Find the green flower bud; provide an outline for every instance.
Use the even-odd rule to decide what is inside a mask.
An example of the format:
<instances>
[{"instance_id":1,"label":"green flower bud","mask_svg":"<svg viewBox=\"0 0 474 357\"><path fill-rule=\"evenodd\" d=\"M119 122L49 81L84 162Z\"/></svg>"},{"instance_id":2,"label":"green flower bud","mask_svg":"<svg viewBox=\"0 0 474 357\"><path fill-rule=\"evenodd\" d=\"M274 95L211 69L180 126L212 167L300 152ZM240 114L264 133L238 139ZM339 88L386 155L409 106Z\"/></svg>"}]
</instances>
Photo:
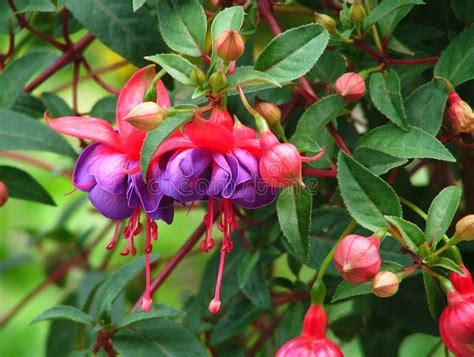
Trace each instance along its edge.
<instances>
[{"instance_id":1,"label":"green flower bud","mask_svg":"<svg viewBox=\"0 0 474 357\"><path fill-rule=\"evenodd\" d=\"M197 87L198 87L206 80L206 76L205 74L198 66L194 65L190 77L191 82Z\"/></svg>"}]
</instances>

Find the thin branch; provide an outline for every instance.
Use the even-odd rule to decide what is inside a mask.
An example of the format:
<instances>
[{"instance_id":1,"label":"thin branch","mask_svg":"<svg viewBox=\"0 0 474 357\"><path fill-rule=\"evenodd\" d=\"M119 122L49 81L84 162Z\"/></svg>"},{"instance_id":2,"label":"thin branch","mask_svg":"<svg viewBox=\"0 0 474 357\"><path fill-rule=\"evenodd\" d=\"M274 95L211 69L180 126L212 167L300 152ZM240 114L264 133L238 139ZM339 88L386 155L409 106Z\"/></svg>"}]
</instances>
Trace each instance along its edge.
<instances>
[{"instance_id":1,"label":"thin branch","mask_svg":"<svg viewBox=\"0 0 474 357\"><path fill-rule=\"evenodd\" d=\"M55 166L49 163L39 159L20 153L4 151L0 151L0 157L6 158L14 161L26 163L33 166L55 173L56 172L62 173L62 175L69 178L72 174L72 172Z\"/></svg>"},{"instance_id":2,"label":"thin branch","mask_svg":"<svg viewBox=\"0 0 474 357\"><path fill-rule=\"evenodd\" d=\"M100 85L102 88L111 93L115 95L118 95L120 91L117 89L113 87L101 79L97 73L98 72L94 72L92 68L86 59L84 58L82 62L88 73L90 77L94 79L96 83Z\"/></svg>"}]
</instances>

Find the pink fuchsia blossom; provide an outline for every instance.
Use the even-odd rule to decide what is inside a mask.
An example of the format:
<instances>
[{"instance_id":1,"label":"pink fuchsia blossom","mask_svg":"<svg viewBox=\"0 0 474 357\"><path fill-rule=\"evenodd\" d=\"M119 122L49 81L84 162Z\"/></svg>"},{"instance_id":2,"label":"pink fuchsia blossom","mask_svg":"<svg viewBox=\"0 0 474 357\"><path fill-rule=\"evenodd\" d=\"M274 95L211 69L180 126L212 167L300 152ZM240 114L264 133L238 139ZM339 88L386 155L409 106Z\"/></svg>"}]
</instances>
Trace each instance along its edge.
<instances>
[{"instance_id":1,"label":"pink fuchsia blossom","mask_svg":"<svg viewBox=\"0 0 474 357\"><path fill-rule=\"evenodd\" d=\"M364 96L366 88L364 78L360 75L354 72L350 72L344 74L337 79L335 83L335 89L338 95L346 101L351 102L357 101Z\"/></svg>"}]
</instances>

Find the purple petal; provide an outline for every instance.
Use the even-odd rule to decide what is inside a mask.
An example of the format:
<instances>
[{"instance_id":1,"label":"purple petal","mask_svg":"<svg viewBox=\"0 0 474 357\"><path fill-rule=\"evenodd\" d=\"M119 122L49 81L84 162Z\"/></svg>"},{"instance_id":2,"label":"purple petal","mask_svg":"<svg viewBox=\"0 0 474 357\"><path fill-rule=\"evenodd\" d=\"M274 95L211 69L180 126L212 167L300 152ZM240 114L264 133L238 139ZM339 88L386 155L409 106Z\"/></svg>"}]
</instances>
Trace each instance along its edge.
<instances>
[{"instance_id":1,"label":"purple petal","mask_svg":"<svg viewBox=\"0 0 474 357\"><path fill-rule=\"evenodd\" d=\"M256 183L250 181L238 186L235 191L233 197L234 203L244 208L255 209L263 207L270 204L274 201L278 194L278 189L270 187L261 180L259 178Z\"/></svg>"},{"instance_id":2,"label":"purple petal","mask_svg":"<svg viewBox=\"0 0 474 357\"><path fill-rule=\"evenodd\" d=\"M95 163L94 168L95 176L97 183L103 189L113 194L120 194L126 192L127 188L127 173L124 171L129 168L127 164L128 160L126 154L110 151L101 155Z\"/></svg>"},{"instance_id":3,"label":"purple petal","mask_svg":"<svg viewBox=\"0 0 474 357\"><path fill-rule=\"evenodd\" d=\"M240 165L244 167L247 173L249 173L254 181L258 178L258 162L256 158L250 153L246 150L241 149L237 147L233 152L234 156L238 159ZM239 183L247 181L247 179L241 176L238 180Z\"/></svg>"},{"instance_id":4,"label":"purple petal","mask_svg":"<svg viewBox=\"0 0 474 357\"><path fill-rule=\"evenodd\" d=\"M127 218L131 216L134 210L134 207L129 207L127 198L125 193L121 194L113 194L101 188L101 187L97 185L89 192L89 198L91 202L98 211L103 215L108 218L115 220L122 220Z\"/></svg>"},{"instance_id":5,"label":"purple petal","mask_svg":"<svg viewBox=\"0 0 474 357\"><path fill-rule=\"evenodd\" d=\"M105 146L101 144L96 143L88 146L83 150L78 159L76 163L72 177L74 186L78 189L89 193L96 184L96 182L93 171L93 167L101 152Z\"/></svg>"}]
</instances>

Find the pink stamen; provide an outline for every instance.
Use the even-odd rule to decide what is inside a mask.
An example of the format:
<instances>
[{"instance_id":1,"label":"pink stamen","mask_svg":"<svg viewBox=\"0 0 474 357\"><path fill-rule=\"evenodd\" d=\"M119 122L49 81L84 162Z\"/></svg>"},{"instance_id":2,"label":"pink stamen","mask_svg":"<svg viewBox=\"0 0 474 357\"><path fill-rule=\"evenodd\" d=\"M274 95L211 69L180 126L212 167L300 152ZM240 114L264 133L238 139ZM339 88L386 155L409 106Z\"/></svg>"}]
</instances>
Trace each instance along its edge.
<instances>
[{"instance_id":1,"label":"pink stamen","mask_svg":"<svg viewBox=\"0 0 474 357\"><path fill-rule=\"evenodd\" d=\"M225 261L226 251L222 245L218 273L215 290L215 294L209 305L209 311L214 314L215 314L219 311L221 302L220 299L220 293L224 269L224 265Z\"/></svg>"},{"instance_id":2,"label":"pink stamen","mask_svg":"<svg viewBox=\"0 0 474 357\"><path fill-rule=\"evenodd\" d=\"M325 148L323 147L319 153L311 157L300 156L301 160L301 162L309 162L314 161L319 159L323 156L325 152Z\"/></svg>"},{"instance_id":3,"label":"pink stamen","mask_svg":"<svg viewBox=\"0 0 474 357\"><path fill-rule=\"evenodd\" d=\"M70 191L63 194L66 196L73 194L77 189L78 188L74 188Z\"/></svg>"},{"instance_id":4,"label":"pink stamen","mask_svg":"<svg viewBox=\"0 0 474 357\"><path fill-rule=\"evenodd\" d=\"M134 237L140 233L142 229L142 225L140 222L140 217L141 209L138 205L130 218L128 223L125 229L123 234L124 238L128 240L127 245L124 251L119 254L123 256L126 256L130 254L135 255L136 253L136 248L134 242Z\"/></svg>"},{"instance_id":5,"label":"pink stamen","mask_svg":"<svg viewBox=\"0 0 474 357\"><path fill-rule=\"evenodd\" d=\"M133 175L141 171L141 166L139 165L132 169L128 169L122 166L120 168L122 172L128 175Z\"/></svg>"},{"instance_id":6,"label":"pink stamen","mask_svg":"<svg viewBox=\"0 0 474 357\"><path fill-rule=\"evenodd\" d=\"M213 248L214 244L214 240L212 236L213 223L214 211L214 202L213 198L209 198L208 203L208 211L206 215L204 217L204 222L206 226L206 233L205 238L201 243L201 248L206 254L209 250Z\"/></svg>"},{"instance_id":7,"label":"pink stamen","mask_svg":"<svg viewBox=\"0 0 474 357\"><path fill-rule=\"evenodd\" d=\"M107 246L107 249L110 250L114 248L116 244L122 221L117 220L115 223L115 227L112 239Z\"/></svg>"},{"instance_id":8,"label":"pink stamen","mask_svg":"<svg viewBox=\"0 0 474 357\"><path fill-rule=\"evenodd\" d=\"M146 237L145 260L146 284L145 292L142 301L142 310L147 313L151 308L152 304L151 291L151 271L150 267L151 263L150 260L150 256L152 249L151 239L156 240L157 228L156 223L152 219L147 216L146 221Z\"/></svg>"}]
</instances>

